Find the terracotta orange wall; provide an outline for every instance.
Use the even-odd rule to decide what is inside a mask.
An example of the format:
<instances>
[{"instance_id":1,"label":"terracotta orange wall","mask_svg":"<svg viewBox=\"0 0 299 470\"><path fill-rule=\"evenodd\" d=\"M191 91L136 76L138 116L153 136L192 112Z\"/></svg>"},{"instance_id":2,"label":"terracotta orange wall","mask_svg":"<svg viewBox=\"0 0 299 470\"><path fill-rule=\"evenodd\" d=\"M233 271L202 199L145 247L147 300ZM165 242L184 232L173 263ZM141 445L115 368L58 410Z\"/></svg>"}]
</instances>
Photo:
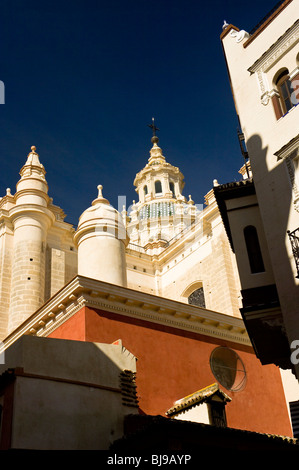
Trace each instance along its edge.
<instances>
[{"instance_id":1,"label":"terracotta orange wall","mask_svg":"<svg viewBox=\"0 0 299 470\"><path fill-rule=\"evenodd\" d=\"M251 348L155 324L107 312L99 311L85 307L51 334L51 337L96 342L111 343L121 338L124 347L137 357L137 388L141 413L165 416L165 412L172 406L175 401L217 381L210 370L209 360L212 350L219 345L225 345L235 350L244 362L247 374L247 382L245 390L233 393L220 386L233 400L226 406L227 419L229 427L258 432L293 436L290 424L279 371L275 366L262 366Z\"/></svg>"}]
</instances>

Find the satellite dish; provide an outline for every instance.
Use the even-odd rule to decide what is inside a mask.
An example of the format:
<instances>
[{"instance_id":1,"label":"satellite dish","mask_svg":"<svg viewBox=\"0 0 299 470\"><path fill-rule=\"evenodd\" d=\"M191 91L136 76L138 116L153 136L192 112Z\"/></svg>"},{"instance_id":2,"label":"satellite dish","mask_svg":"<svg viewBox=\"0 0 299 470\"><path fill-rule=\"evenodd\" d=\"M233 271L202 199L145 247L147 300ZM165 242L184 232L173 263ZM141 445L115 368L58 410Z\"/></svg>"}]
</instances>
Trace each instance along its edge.
<instances>
[{"instance_id":1,"label":"satellite dish","mask_svg":"<svg viewBox=\"0 0 299 470\"><path fill-rule=\"evenodd\" d=\"M241 359L236 352L229 348L220 346L213 350L210 357L210 366L213 374L217 381L224 387L228 390L235 392L241 391L245 387L246 381L246 373L244 365Z\"/></svg>"}]
</instances>

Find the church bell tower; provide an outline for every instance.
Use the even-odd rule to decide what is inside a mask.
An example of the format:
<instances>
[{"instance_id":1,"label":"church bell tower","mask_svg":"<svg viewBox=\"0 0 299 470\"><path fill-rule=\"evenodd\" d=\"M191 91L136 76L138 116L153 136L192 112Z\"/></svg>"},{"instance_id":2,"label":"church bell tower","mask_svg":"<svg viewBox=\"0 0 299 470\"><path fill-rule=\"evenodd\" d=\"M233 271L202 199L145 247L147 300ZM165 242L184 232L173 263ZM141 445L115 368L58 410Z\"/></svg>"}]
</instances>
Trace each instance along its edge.
<instances>
[{"instance_id":1,"label":"church bell tower","mask_svg":"<svg viewBox=\"0 0 299 470\"><path fill-rule=\"evenodd\" d=\"M146 165L135 177L134 184L139 199L137 203L133 202L128 229L130 237L130 242L141 246L150 254L158 254L168 245L169 241L183 230L195 220L196 214L196 208L190 196L188 202L182 194L184 186L184 177L179 168L174 166L167 162L163 154L162 150L158 145L159 139L156 133L159 129L156 127L153 119L152 124L148 126L153 130L153 135L151 139L152 147L150 151L150 156Z\"/></svg>"}]
</instances>

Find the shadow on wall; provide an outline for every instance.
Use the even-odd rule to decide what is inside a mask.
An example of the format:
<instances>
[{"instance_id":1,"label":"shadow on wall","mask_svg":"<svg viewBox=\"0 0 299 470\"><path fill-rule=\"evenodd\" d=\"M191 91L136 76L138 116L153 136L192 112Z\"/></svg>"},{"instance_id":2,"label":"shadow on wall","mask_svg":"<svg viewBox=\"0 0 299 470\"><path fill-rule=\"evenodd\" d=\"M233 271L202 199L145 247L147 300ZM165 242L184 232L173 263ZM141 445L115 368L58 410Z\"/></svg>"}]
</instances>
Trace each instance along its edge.
<instances>
[{"instance_id":1,"label":"shadow on wall","mask_svg":"<svg viewBox=\"0 0 299 470\"><path fill-rule=\"evenodd\" d=\"M298 227L289 227L293 220L298 219L293 202L293 198L292 179L286 161L282 160L270 171L266 162L273 158L273 165L279 159L274 155L268 155L268 147L263 147L262 138L258 135L252 135L246 143L250 160L259 207L265 233L274 276L283 313L291 316L299 301L299 287L295 282L294 272L292 270L292 263L295 267L295 260L293 256L290 256L291 250L291 245L287 233L288 229L294 230ZM299 324L296 332L294 329L290 334L290 329L295 325L289 325L287 331L290 342L294 339L299 339ZM286 327L288 322L288 315L284 319Z\"/></svg>"},{"instance_id":2,"label":"shadow on wall","mask_svg":"<svg viewBox=\"0 0 299 470\"><path fill-rule=\"evenodd\" d=\"M59 339L24 336L6 350L5 364L0 365L0 403L2 407L2 425L0 429L0 449L69 450L107 450L113 441L123 436L123 422L125 414L138 412L135 382L136 358L118 342L114 344L101 344Z\"/></svg>"}]
</instances>

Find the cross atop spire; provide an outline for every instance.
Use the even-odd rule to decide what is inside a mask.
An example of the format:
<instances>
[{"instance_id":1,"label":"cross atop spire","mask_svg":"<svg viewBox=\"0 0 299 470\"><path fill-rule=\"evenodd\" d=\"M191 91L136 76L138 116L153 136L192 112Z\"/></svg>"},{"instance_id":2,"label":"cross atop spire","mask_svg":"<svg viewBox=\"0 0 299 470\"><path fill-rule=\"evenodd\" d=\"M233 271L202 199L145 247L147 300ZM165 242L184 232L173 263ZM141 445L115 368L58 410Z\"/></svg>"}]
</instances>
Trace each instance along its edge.
<instances>
[{"instance_id":1,"label":"cross atop spire","mask_svg":"<svg viewBox=\"0 0 299 470\"><path fill-rule=\"evenodd\" d=\"M152 119L152 124L147 126L151 128L152 128L153 132L153 136L156 136L156 131L159 131L159 128L156 127L154 121L154 116Z\"/></svg>"},{"instance_id":2,"label":"cross atop spire","mask_svg":"<svg viewBox=\"0 0 299 470\"><path fill-rule=\"evenodd\" d=\"M156 127L154 120L154 118L152 118L152 124L147 126L151 128L153 132L153 136L151 140L153 144L155 143L157 144L159 140L157 136L156 135L156 131L159 131L159 128Z\"/></svg>"}]
</instances>

